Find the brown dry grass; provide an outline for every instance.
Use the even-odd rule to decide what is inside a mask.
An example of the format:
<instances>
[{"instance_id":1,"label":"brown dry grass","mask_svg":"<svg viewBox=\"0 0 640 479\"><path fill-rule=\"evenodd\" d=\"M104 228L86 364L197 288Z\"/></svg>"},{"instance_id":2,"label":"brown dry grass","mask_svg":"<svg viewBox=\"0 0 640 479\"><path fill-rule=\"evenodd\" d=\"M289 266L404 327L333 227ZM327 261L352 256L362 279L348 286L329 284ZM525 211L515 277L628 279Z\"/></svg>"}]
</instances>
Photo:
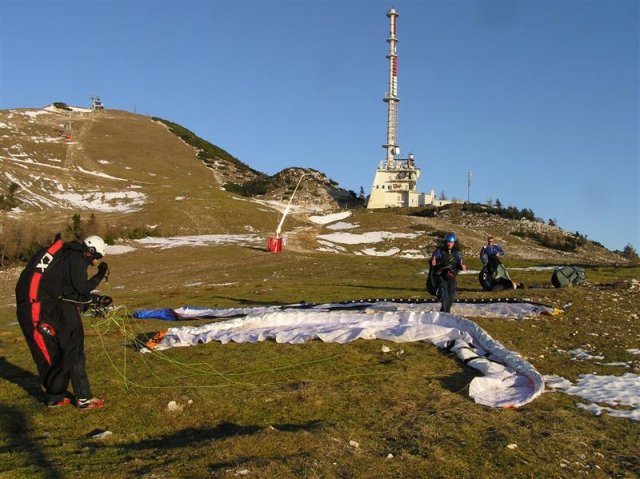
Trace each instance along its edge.
<instances>
[{"instance_id":1,"label":"brown dry grass","mask_svg":"<svg viewBox=\"0 0 640 479\"><path fill-rule=\"evenodd\" d=\"M89 368L95 392L109 400L106 410L84 414L74 410L44 411L35 398L34 368L14 320L11 293L17 269L0 274L0 336L2 417L0 452L2 477L70 477L78 474L99 477L255 477L577 477L636 477L640 471L637 455L638 422L604 416L596 417L575 407L579 399L559 393L545 394L521 410L494 410L472 403L465 388L475 373L427 343L389 344L394 353L382 354L382 341L360 341L342 346L314 341L300 346L273 343L214 345L169 350L159 355L143 356L126 347L120 327L92 329L87 318ZM126 307L229 306L288 303L303 300L317 302L375 297L423 297L422 261L291 252L273 255L256 248L223 246L139 251L109 259L112 271L111 290L101 289ZM636 316L640 292L629 288L639 269L602 267L588 271L589 286L558 291L543 285L516 293L557 307L573 303L564 315L523 321L481 319L477 321L495 338L529 358L542 374L558 374L574 381L580 373L623 374L629 369L572 361L564 351L587 344L609 360L627 361L638 374L638 361L624 350L636 346L640 339ZM163 321L126 322L130 331L143 337L167 326ZM481 297L473 276L460 277L461 297ZM534 284L550 273L523 272L523 280ZM105 440L90 439L91 432L108 429L114 434ZM166 405L173 400L185 408L179 413L169 413Z\"/></svg>"}]
</instances>

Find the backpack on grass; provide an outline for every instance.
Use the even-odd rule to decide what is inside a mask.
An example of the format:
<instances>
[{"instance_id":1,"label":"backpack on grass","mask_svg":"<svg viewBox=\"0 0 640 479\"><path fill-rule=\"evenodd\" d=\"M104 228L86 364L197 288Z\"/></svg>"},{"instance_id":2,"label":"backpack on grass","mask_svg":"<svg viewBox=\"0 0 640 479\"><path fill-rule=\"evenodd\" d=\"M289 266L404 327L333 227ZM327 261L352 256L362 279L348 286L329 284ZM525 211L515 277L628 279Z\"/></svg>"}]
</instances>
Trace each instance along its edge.
<instances>
[{"instance_id":1,"label":"backpack on grass","mask_svg":"<svg viewBox=\"0 0 640 479\"><path fill-rule=\"evenodd\" d=\"M551 281L554 287L559 288L571 286L578 286L583 284L585 280L585 273L583 268L570 266L563 267L559 267L555 269L552 275Z\"/></svg>"}]
</instances>

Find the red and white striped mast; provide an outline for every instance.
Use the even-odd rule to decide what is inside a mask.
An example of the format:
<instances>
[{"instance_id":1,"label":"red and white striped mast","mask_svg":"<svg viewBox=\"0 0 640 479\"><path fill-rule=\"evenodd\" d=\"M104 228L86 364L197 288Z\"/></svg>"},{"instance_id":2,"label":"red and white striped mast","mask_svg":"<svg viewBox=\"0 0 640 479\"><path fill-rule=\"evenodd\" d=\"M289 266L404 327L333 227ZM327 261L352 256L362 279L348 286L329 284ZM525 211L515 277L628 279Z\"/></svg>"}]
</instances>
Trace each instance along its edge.
<instances>
[{"instance_id":1,"label":"red and white striped mast","mask_svg":"<svg viewBox=\"0 0 640 479\"><path fill-rule=\"evenodd\" d=\"M400 153L397 141L397 103L400 101L397 95L398 79L397 81L398 69L398 57L396 52L397 44L396 32L397 18L399 15L393 7L387 13L390 23L389 36L387 40L389 44L389 52L387 56L389 60L389 86L388 91L383 101L387 103L388 107L387 136L387 141L383 148L387 149L386 162L386 168L394 168L394 156Z\"/></svg>"}]
</instances>

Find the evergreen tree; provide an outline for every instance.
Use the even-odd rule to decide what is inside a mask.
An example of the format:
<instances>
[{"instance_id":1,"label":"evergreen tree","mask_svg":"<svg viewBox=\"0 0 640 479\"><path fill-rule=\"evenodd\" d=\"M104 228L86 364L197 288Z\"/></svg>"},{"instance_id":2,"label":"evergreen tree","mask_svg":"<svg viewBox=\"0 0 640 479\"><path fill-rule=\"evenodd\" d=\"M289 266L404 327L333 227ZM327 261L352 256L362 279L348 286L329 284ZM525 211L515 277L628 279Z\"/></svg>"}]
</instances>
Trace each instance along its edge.
<instances>
[{"instance_id":1,"label":"evergreen tree","mask_svg":"<svg viewBox=\"0 0 640 479\"><path fill-rule=\"evenodd\" d=\"M637 252L634 247L630 244L627 244L623 250L622 255L626 258L630 260L635 261L637 262L640 258Z\"/></svg>"},{"instance_id":2,"label":"evergreen tree","mask_svg":"<svg viewBox=\"0 0 640 479\"><path fill-rule=\"evenodd\" d=\"M16 194L20 187L17 183L11 182L7 188L7 194L0 194L0 210L10 210L15 207L20 203L16 196Z\"/></svg>"}]
</instances>

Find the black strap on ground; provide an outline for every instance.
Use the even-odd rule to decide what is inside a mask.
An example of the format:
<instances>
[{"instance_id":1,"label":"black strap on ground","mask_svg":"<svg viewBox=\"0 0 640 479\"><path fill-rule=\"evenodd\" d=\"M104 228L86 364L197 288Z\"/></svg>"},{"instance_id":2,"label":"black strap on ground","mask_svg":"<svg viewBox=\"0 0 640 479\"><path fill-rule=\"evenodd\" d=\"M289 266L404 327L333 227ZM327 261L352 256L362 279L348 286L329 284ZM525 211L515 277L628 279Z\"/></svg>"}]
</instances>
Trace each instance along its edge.
<instances>
[{"instance_id":1,"label":"black strap on ground","mask_svg":"<svg viewBox=\"0 0 640 479\"><path fill-rule=\"evenodd\" d=\"M369 298L367 299L351 300L329 303L309 303L303 302L295 304L284 305L282 308L297 308L302 309L313 308L322 305L327 305L327 309L340 309L346 307L353 309L364 308L372 304L389 302L393 303L408 304L440 304L440 302L433 298ZM549 307L541 303L524 300L521 298L510 297L512 298L480 298L456 299L454 303L461 304L481 304L504 303L514 304L515 303L526 303L531 305Z\"/></svg>"}]
</instances>

